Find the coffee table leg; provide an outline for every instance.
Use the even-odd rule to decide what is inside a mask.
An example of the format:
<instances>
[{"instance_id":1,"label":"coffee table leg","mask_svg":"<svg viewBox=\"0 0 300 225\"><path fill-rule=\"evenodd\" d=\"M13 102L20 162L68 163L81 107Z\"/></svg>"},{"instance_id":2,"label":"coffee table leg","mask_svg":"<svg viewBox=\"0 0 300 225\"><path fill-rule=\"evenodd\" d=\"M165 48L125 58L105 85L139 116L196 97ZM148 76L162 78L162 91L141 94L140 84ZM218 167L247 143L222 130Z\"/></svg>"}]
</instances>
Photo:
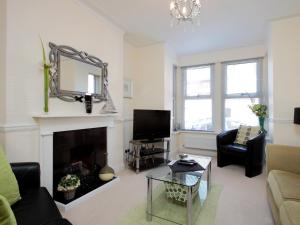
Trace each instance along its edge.
<instances>
[{"instance_id":1,"label":"coffee table leg","mask_svg":"<svg viewBox=\"0 0 300 225\"><path fill-rule=\"evenodd\" d=\"M147 221L152 221L152 179L148 178L147 179Z\"/></svg>"},{"instance_id":2,"label":"coffee table leg","mask_svg":"<svg viewBox=\"0 0 300 225\"><path fill-rule=\"evenodd\" d=\"M188 187L187 200L187 225L192 225L192 201L193 203L192 199L193 201L192 196L192 187Z\"/></svg>"},{"instance_id":3,"label":"coffee table leg","mask_svg":"<svg viewBox=\"0 0 300 225\"><path fill-rule=\"evenodd\" d=\"M211 161L208 166L207 173L207 191L208 193L211 187Z\"/></svg>"}]
</instances>

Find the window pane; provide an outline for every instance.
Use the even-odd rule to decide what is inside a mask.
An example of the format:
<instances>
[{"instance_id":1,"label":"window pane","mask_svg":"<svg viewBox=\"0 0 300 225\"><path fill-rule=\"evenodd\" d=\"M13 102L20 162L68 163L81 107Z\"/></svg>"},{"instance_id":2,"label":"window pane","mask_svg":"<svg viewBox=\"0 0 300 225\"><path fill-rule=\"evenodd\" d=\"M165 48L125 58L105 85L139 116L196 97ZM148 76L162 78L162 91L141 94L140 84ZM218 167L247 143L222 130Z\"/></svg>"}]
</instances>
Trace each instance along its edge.
<instances>
[{"instance_id":1,"label":"window pane","mask_svg":"<svg viewBox=\"0 0 300 225\"><path fill-rule=\"evenodd\" d=\"M226 94L250 93L256 93L257 91L257 64L258 63L255 62L251 63L246 63L233 65L229 65L226 67L227 71L227 89L226 87L227 92Z\"/></svg>"},{"instance_id":2,"label":"window pane","mask_svg":"<svg viewBox=\"0 0 300 225\"><path fill-rule=\"evenodd\" d=\"M185 129L192 130L205 130L210 131L213 129L212 126L212 100L210 99L198 99L196 100L185 100L185 116L184 121L185 125Z\"/></svg>"},{"instance_id":3,"label":"window pane","mask_svg":"<svg viewBox=\"0 0 300 225\"><path fill-rule=\"evenodd\" d=\"M226 99L225 102L225 130L229 130L233 129L238 128L240 124L255 126L258 126L258 120L256 116L254 114L248 106L252 104L250 99L246 98L238 98L236 99ZM253 98L254 103L258 103L259 102L258 98L254 99Z\"/></svg>"},{"instance_id":4,"label":"window pane","mask_svg":"<svg viewBox=\"0 0 300 225\"><path fill-rule=\"evenodd\" d=\"M186 95L189 96L209 95L210 95L211 89L210 91L210 86L211 68L209 67L200 67L202 68L198 68L188 69L186 73Z\"/></svg>"}]
</instances>

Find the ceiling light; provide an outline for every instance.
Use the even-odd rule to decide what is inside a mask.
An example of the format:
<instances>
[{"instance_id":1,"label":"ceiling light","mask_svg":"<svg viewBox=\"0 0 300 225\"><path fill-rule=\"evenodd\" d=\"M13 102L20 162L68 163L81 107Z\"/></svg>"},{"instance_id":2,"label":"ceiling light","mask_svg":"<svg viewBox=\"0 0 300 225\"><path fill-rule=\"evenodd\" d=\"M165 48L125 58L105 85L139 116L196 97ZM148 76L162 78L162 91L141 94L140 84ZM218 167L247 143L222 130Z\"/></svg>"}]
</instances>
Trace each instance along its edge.
<instances>
[{"instance_id":1,"label":"ceiling light","mask_svg":"<svg viewBox=\"0 0 300 225\"><path fill-rule=\"evenodd\" d=\"M202 0L171 0L170 7L170 13L173 21L174 20L178 22L176 23L185 22L187 22L186 21L194 23L197 18L199 18L201 6L203 6L201 4Z\"/></svg>"}]
</instances>

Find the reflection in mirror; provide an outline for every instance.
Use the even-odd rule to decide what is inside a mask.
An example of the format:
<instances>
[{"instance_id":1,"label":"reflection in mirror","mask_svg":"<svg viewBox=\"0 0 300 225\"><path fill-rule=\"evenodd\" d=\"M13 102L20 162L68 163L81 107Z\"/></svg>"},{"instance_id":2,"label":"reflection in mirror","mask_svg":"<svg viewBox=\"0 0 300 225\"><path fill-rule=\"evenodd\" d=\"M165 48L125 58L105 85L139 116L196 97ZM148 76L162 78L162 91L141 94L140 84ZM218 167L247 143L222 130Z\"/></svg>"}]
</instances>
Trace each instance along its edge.
<instances>
[{"instance_id":1,"label":"reflection in mirror","mask_svg":"<svg viewBox=\"0 0 300 225\"><path fill-rule=\"evenodd\" d=\"M101 82L100 75L94 74L89 73L88 76L88 93L98 93L98 95L101 91L100 92Z\"/></svg>"},{"instance_id":2,"label":"reflection in mirror","mask_svg":"<svg viewBox=\"0 0 300 225\"><path fill-rule=\"evenodd\" d=\"M61 55L60 58L60 89L64 91L73 91L94 94L101 94L102 78L102 69L93 65L88 64L80 61L69 58Z\"/></svg>"}]
</instances>

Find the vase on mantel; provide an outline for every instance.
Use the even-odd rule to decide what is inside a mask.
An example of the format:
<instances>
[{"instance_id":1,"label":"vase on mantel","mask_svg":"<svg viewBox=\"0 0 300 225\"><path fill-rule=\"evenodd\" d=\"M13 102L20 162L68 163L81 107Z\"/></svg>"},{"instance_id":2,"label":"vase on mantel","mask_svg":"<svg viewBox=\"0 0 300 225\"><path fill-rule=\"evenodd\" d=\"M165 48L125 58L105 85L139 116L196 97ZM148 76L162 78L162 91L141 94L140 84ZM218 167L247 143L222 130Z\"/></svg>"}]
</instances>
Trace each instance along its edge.
<instances>
[{"instance_id":1,"label":"vase on mantel","mask_svg":"<svg viewBox=\"0 0 300 225\"><path fill-rule=\"evenodd\" d=\"M42 40L40 37L40 40L42 48L43 65L44 81L44 86L43 90L44 94L44 105L43 109L45 113L48 113L49 111L49 106L48 108L49 100L49 76L51 65L47 61L44 45Z\"/></svg>"},{"instance_id":2,"label":"vase on mantel","mask_svg":"<svg viewBox=\"0 0 300 225\"><path fill-rule=\"evenodd\" d=\"M264 130L265 117L258 117L260 129L262 132L266 132L265 128Z\"/></svg>"},{"instance_id":3,"label":"vase on mantel","mask_svg":"<svg viewBox=\"0 0 300 225\"><path fill-rule=\"evenodd\" d=\"M49 72L50 68L49 66L45 64L44 67L44 112L47 113L49 112L49 96L48 92L49 88Z\"/></svg>"}]
</instances>

